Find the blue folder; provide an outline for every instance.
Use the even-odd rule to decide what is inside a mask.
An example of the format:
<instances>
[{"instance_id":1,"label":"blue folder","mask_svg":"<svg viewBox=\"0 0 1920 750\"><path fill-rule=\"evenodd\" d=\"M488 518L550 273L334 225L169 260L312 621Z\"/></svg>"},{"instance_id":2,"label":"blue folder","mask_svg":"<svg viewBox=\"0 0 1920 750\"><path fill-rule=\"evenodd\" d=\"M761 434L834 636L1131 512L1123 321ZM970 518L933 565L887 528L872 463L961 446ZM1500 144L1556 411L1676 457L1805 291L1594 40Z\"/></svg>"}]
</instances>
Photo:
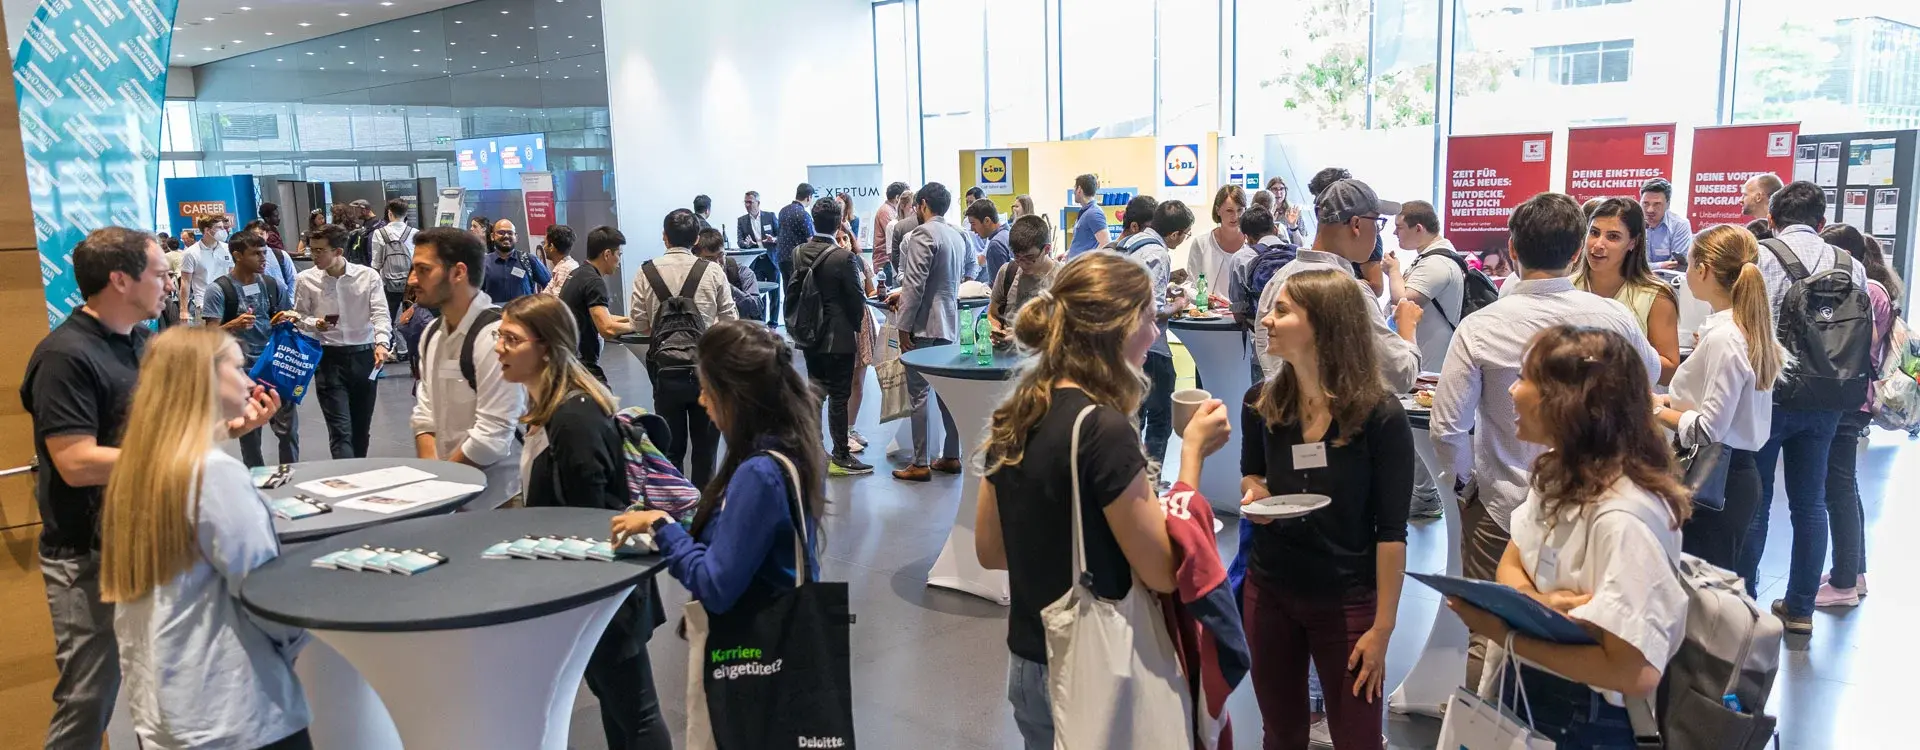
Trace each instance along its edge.
<instances>
[{"instance_id":1,"label":"blue folder","mask_svg":"<svg viewBox=\"0 0 1920 750\"><path fill-rule=\"evenodd\" d=\"M1581 626L1569 618L1511 587L1497 583L1443 575L1408 572L1408 576L1447 596L1456 597L1498 617L1518 633L1540 640L1567 645L1591 645L1597 643Z\"/></svg>"}]
</instances>

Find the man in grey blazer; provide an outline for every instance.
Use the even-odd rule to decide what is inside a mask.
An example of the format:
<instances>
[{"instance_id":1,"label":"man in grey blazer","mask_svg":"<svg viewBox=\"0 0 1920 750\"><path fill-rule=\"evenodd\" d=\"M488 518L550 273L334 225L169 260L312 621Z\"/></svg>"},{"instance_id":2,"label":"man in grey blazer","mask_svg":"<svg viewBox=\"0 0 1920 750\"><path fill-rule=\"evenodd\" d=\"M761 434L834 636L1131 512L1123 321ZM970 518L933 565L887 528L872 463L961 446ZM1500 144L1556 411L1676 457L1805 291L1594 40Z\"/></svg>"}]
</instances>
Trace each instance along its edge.
<instances>
[{"instance_id":1,"label":"man in grey blazer","mask_svg":"<svg viewBox=\"0 0 1920 750\"><path fill-rule=\"evenodd\" d=\"M958 288L962 278L964 256L968 252L966 240L943 216L951 205L951 193L937 181L920 188L913 201L918 224L897 247L896 260L901 288L888 298L893 320L901 334L902 350L953 343L959 334ZM912 405L911 424L913 456L910 466L893 472L895 479L925 482L931 479L931 471L960 474L959 437L952 415L942 401L939 406L946 434L940 460L929 463L927 446L928 398L930 383L909 369L907 383Z\"/></svg>"}]
</instances>

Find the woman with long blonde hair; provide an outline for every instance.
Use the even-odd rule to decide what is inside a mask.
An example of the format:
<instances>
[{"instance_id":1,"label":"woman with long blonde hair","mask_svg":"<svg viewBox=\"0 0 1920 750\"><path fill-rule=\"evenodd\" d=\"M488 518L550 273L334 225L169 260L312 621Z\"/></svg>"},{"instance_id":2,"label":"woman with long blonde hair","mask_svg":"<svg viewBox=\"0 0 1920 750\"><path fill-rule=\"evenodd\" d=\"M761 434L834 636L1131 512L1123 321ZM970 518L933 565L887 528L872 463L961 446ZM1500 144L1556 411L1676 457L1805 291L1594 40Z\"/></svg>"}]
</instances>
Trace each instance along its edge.
<instances>
[{"instance_id":1,"label":"woman with long blonde hair","mask_svg":"<svg viewBox=\"0 0 1920 750\"><path fill-rule=\"evenodd\" d=\"M1073 517L1085 514L1085 561L1094 593L1105 599L1132 597L1135 580L1156 593L1174 590L1175 559L1154 484L1159 468L1150 464L1132 415L1137 413L1149 385L1142 366L1158 334L1150 274L1143 265L1109 251L1089 251L1066 264L1050 286L1018 311L1013 328L1015 342L1032 355L1016 378L1011 394L992 413L989 435L980 451L985 459L975 527L975 551L984 568L1008 570L1011 585L1009 698L1027 749L1054 747L1054 730L1046 688L1048 648L1040 611L1068 593L1072 584ZM1180 480L1196 487L1204 458L1224 444L1229 430L1221 402L1212 399L1199 409L1184 433ZM1078 459L1071 458L1077 430ZM1081 512L1071 507L1077 493Z\"/></svg>"},{"instance_id":2,"label":"woman with long blonde hair","mask_svg":"<svg viewBox=\"0 0 1920 750\"><path fill-rule=\"evenodd\" d=\"M623 437L615 418L617 400L576 356L579 331L571 311L554 295L535 294L517 298L505 306L495 346L503 379L526 388L528 408L521 421L527 427L520 478L527 507L580 507L624 512L630 505ZM583 679L599 701L608 748L665 750L671 746L653 682L646 644L655 628L665 620L657 589L644 579L618 608L589 659Z\"/></svg>"},{"instance_id":3,"label":"woman with long blonde hair","mask_svg":"<svg viewBox=\"0 0 1920 750\"><path fill-rule=\"evenodd\" d=\"M1775 337L1773 320L1762 274L1758 266L1758 245L1752 234L1740 226L1718 225L1695 235L1689 256L1688 285L1694 295L1713 309L1700 327L1694 353L1674 372L1669 395L1655 395L1655 416L1675 437L1682 449L1719 442L1731 448L1723 509L1697 508L1686 524L1682 538L1684 551L1725 569L1737 570L1744 539L1762 496L1756 453L1768 440L1771 424L1773 386L1782 369L1786 353Z\"/></svg>"},{"instance_id":4,"label":"woman with long blonde hair","mask_svg":"<svg viewBox=\"0 0 1920 750\"><path fill-rule=\"evenodd\" d=\"M119 456L105 490L101 519L101 598L116 605L114 624L135 730L145 746L155 748L308 748L309 711L292 666L305 632L256 618L240 606L237 589L248 573L278 556L280 550L268 506L253 486L247 466L220 449L233 421L247 415L255 384L247 376L238 344L218 329L175 327L157 336L147 348Z\"/></svg>"}]
</instances>

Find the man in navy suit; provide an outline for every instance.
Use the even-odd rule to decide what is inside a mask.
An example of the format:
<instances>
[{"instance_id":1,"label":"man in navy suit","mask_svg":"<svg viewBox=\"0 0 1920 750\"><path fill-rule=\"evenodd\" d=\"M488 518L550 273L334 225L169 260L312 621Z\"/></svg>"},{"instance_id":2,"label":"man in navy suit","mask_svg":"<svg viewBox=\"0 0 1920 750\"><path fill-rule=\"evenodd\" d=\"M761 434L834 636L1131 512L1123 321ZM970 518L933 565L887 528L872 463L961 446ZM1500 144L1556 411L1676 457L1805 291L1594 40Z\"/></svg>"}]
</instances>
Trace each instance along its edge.
<instances>
[{"instance_id":1,"label":"man in navy suit","mask_svg":"<svg viewBox=\"0 0 1920 750\"><path fill-rule=\"evenodd\" d=\"M742 249L771 249L775 246L777 226L775 215L761 210L759 193L750 190L745 194L744 203L746 213L737 219L736 245ZM757 278L770 281L776 279L776 268L768 255L763 253L755 258L749 265ZM780 293L777 287L770 295L765 321L770 325L777 325L780 317L779 311Z\"/></svg>"},{"instance_id":2,"label":"man in navy suit","mask_svg":"<svg viewBox=\"0 0 1920 750\"><path fill-rule=\"evenodd\" d=\"M793 273L792 259L795 248L809 241L815 230L807 204L815 195L814 187L804 182L797 185L794 201L780 210L777 222L776 242L771 254L773 262L780 272L780 283L783 288ZM775 296L771 306L777 317L784 316L784 309L779 302L779 297ZM829 227L826 231L833 232L838 227Z\"/></svg>"}]
</instances>

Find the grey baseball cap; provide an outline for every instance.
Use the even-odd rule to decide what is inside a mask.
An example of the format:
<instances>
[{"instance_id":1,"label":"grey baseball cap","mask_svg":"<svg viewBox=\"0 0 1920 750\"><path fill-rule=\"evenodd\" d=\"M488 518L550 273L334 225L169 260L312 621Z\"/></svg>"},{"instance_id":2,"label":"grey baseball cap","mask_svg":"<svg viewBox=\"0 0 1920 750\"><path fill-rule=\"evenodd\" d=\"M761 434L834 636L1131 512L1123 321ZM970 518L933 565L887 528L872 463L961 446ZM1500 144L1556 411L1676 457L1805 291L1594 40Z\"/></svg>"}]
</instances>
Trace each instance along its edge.
<instances>
[{"instance_id":1,"label":"grey baseball cap","mask_svg":"<svg viewBox=\"0 0 1920 750\"><path fill-rule=\"evenodd\" d=\"M370 202L365 199L357 199L348 204L352 206L363 208L370 208Z\"/></svg>"},{"instance_id":2,"label":"grey baseball cap","mask_svg":"<svg viewBox=\"0 0 1920 750\"><path fill-rule=\"evenodd\" d=\"M1398 214L1401 210L1401 203L1381 200L1370 186L1356 179L1348 178L1332 183L1315 197L1315 211L1317 221L1322 224L1342 224L1357 216Z\"/></svg>"}]
</instances>

